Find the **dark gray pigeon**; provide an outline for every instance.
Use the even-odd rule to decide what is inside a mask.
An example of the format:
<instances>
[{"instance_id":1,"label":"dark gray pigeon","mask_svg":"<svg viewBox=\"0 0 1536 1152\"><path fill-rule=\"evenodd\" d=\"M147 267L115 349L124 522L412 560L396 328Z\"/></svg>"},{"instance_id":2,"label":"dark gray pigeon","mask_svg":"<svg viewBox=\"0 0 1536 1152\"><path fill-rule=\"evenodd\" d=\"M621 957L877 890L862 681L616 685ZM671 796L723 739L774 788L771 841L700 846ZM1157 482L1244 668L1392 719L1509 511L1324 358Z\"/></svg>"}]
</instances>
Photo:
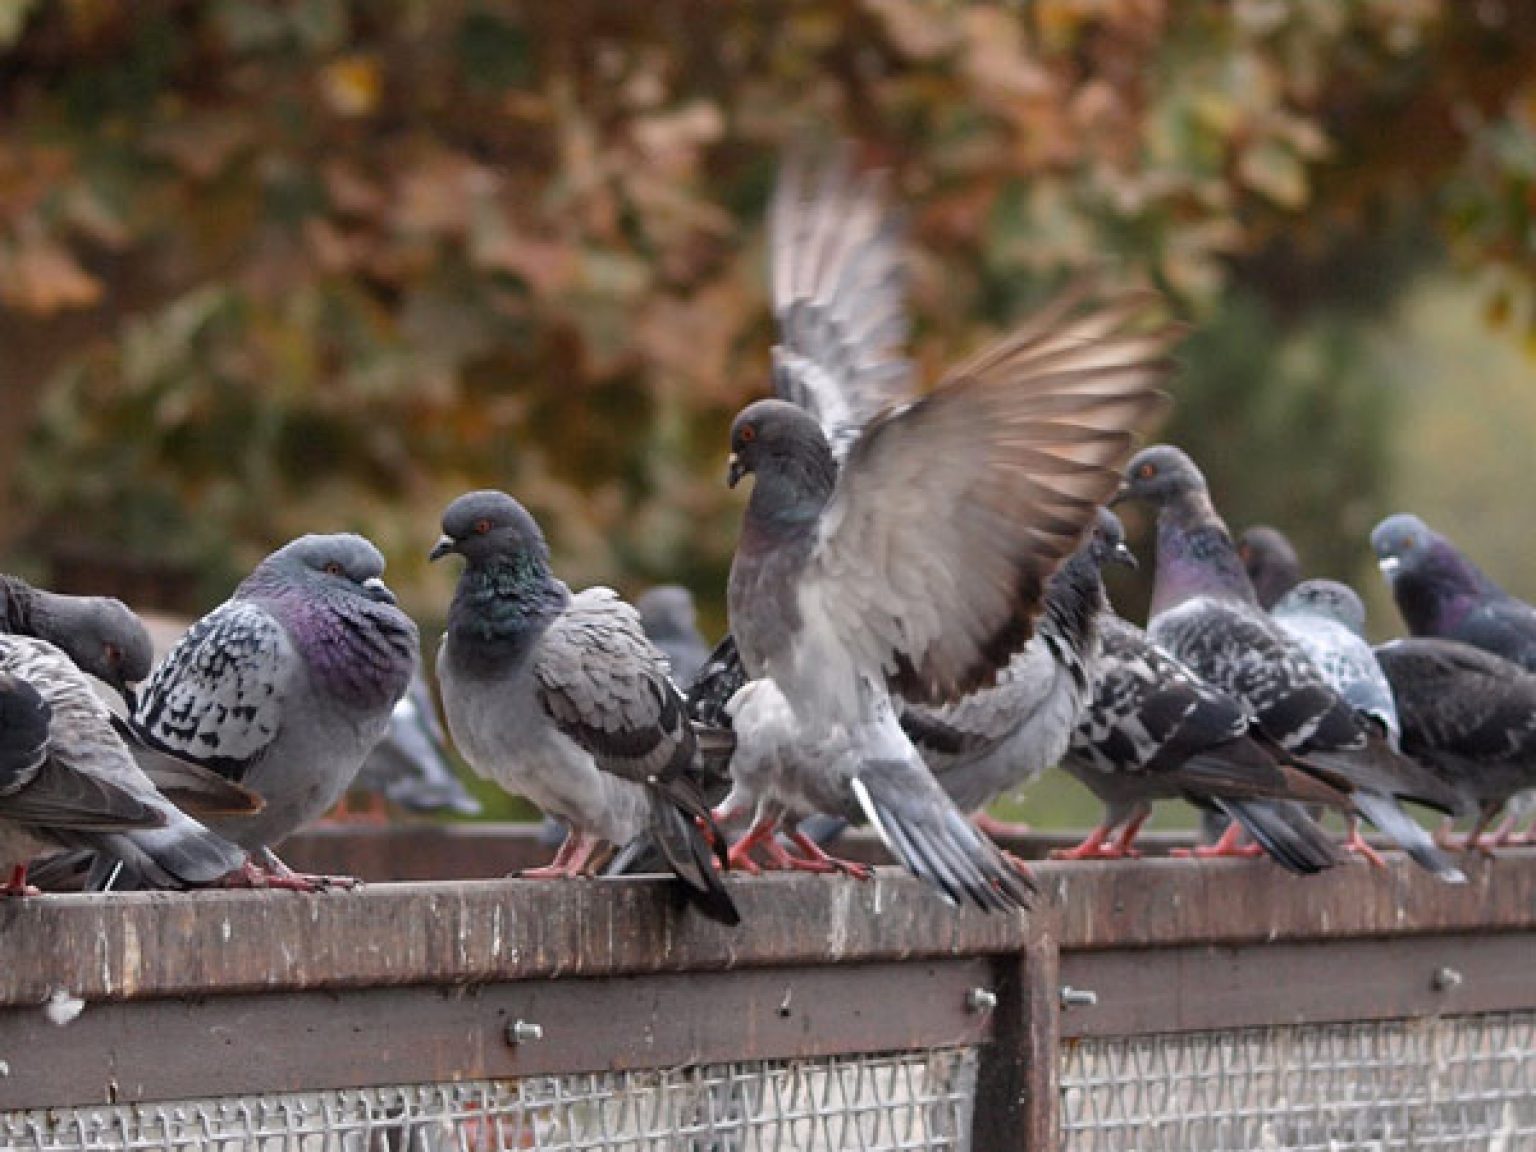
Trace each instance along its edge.
<instances>
[{"instance_id":1,"label":"dark gray pigeon","mask_svg":"<svg viewBox=\"0 0 1536 1152\"><path fill-rule=\"evenodd\" d=\"M1284 595L1301 582L1301 567L1297 553L1290 540L1276 528L1261 525L1248 528L1238 538L1238 554L1253 586L1259 605L1266 609L1272 608Z\"/></svg>"},{"instance_id":2,"label":"dark gray pigeon","mask_svg":"<svg viewBox=\"0 0 1536 1152\"><path fill-rule=\"evenodd\" d=\"M1493 653L1536 672L1536 608L1516 598L1497 585L1448 539L1432 530L1416 516L1401 513L1382 520L1371 533L1371 543L1410 634L1457 640Z\"/></svg>"},{"instance_id":3,"label":"dark gray pigeon","mask_svg":"<svg viewBox=\"0 0 1536 1152\"><path fill-rule=\"evenodd\" d=\"M126 695L131 686L150 674L154 648L147 630L137 616L119 600L106 597L65 595L38 589L17 577L0 574L0 633L33 637L45 640L62 650L79 668Z\"/></svg>"},{"instance_id":4,"label":"dark gray pigeon","mask_svg":"<svg viewBox=\"0 0 1536 1152\"><path fill-rule=\"evenodd\" d=\"M1422 637L1393 641L1375 650L1395 694L1402 724L1402 749L1436 773L1453 789L1459 800L1457 815L1475 814L1475 824L1461 847L1482 848L1482 835L1504 804L1521 791L1536 786L1536 675L1484 650L1452 640Z\"/></svg>"},{"instance_id":5,"label":"dark gray pigeon","mask_svg":"<svg viewBox=\"0 0 1536 1152\"><path fill-rule=\"evenodd\" d=\"M1225 525L1213 507L1203 475L1183 451L1160 444L1139 452L1129 465L1123 497L1146 500L1157 508L1157 557L1149 632L1153 639L1245 706L1263 734L1329 785L1349 793L1353 807L1440 878L1453 881L1462 876L1399 805L1398 799L1414 800L1450 812L1458 800L1440 779L1392 749L1383 736L1363 721L1278 623L1261 609Z\"/></svg>"},{"instance_id":6,"label":"dark gray pigeon","mask_svg":"<svg viewBox=\"0 0 1536 1152\"><path fill-rule=\"evenodd\" d=\"M448 726L460 751L476 771L562 820L572 831L551 866L524 875L573 876L597 867L608 849L650 832L700 911L725 924L739 923L739 915L713 866L710 833L723 861L723 844L696 779L698 744L681 696L667 674L665 658L645 637L637 612L606 587L573 592L553 576L542 531L524 508L504 492L480 491L457 498L445 512L433 560L455 553L465 560L437 664Z\"/></svg>"},{"instance_id":7,"label":"dark gray pigeon","mask_svg":"<svg viewBox=\"0 0 1536 1152\"><path fill-rule=\"evenodd\" d=\"M1365 606L1356 592L1338 581L1315 579L1298 584L1275 604L1270 613L1312 659L1328 681L1361 716L1377 725L1395 749L1401 730L1391 688L1365 636L1366 619Z\"/></svg>"},{"instance_id":8,"label":"dark gray pigeon","mask_svg":"<svg viewBox=\"0 0 1536 1152\"><path fill-rule=\"evenodd\" d=\"M59 648L31 637L0 636L0 714L5 766L0 768L0 865L13 868L9 891L24 891L27 861L44 852L82 850L99 855L110 868L146 877L154 887L177 888L217 882L242 867L245 854L180 811L156 791L114 729L111 714L82 673Z\"/></svg>"},{"instance_id":9,"label":"dark gray pigeon","mask_svg":"<svg viewBox=\"0 0 1536 1152\"><path fill-rule=\"evenodd\" d=\"M672 679L682 690L687 691L710 658L710 649L697 629L697 615L692 593L681 585L661 585L649 589L636 600L635 607L639 613L646 636L668 659Z\"/></svg>"},{"instance_id":10,"label":"dark gray pigeon","mask_svg":"<svg viewBox=\"0 0 1536 1152\"><path fill-rule=\"evenodd\" d=\"M1117 858L1136 854L1132 844L1156 801L1178 799L1231 816L1278 863L1297 874L1312 874L1337 864L1341 858L1327 836L1295 801L1306 800L1348 809L1348 798L1287 763L1255 733L1246 709L1230 696L1207 683L1138 628L1110 612L1101 619L1101 653L1094 667L1093 695L1075 730L1062 767L1106 804L1105 820L1078 847L1052 855L1064 859Z\"/></svg>"},{"instance_id":11,"label":"dark gray pigeon","mask_svg":"<svg viewBox=\"0 0 1536 1152\"><path fill-rule=\"evenodd\" d=\"M412 675L408 689L392 710L387 732L365 760L352 785L352 790L371 793L396 806L419 815L449 814L468 817L480 814L482 807L457 776L448 756L446 736L439 720L431 690L419 668Z\"/></svg>"},{"instance_id":12,"label":"dark gray pigeon","mask_svg":"<svg viewBox=\"0 0 1536 1152\"><path fill-rule=\"evenodd\" d=\"M289 871L270 849L336 803L383 734L420 658L417 630L382 580L384 558L368 540L352 534L302 536L268 556L223 604L196 623L157 667L136 702L130 721L136 736L151 750L214 770L262 797L266 805L256 816L209 819L216 830L260 856L250 882L308 890L339 879L300 876Z\"/></svg>"},{"instance_id":13,"label":"dark gray pigeon","mask_svg":"<svg viewBox=\"0 0 1536 1152\"><path fill-rule=\"evenodd\" d=\"M902 864L942 889L990 907L1003 883L1020 890L1009 865L947 805L941 810L916 792L911 781L932 778L900 726L892 692L911 705L942 705L988 685L1031 636L1049 575L1073 551L1100 503L1112 492L1133 432L1161 412L1171 330L1126 334L1149 298L1135 293L1095 309L1076 292L1054 303L1013 335L959 368L926 397L875 418L850 445L841 470L824 430L807 411L779 400L760 401L743 410L732 427L730 480L756 475L727 589L732 628L747 674L773 683L732 708L743 754L744 727L766 731L788 712L804 745L845 742L856 764L848 782L858 806ZM755 835L777 821L771 795L759 810ZM747 712L760 706L767 716L762 724L747 723Z\"/></svg>"},{"instance_id":14,"label":"dark gray pigeon","mask_svg":"<svg viewBox=\"0 0 1536 1152\"><path fill-rule=\"evenodd\" d=\"M907 708L901 724L948 795L963 811L976 813L998 798L1022 788L1062 760L1081 712L1089 700L1099 645L1099 619L1108 608L1099 566L1107 562L1136 563L1125 543L1123 526L1111 511L1099 509L1095 528L1047 584L1043 611L1035 634L1001 672L996 683L939 709Z\"/></svg>"}]
</instances>

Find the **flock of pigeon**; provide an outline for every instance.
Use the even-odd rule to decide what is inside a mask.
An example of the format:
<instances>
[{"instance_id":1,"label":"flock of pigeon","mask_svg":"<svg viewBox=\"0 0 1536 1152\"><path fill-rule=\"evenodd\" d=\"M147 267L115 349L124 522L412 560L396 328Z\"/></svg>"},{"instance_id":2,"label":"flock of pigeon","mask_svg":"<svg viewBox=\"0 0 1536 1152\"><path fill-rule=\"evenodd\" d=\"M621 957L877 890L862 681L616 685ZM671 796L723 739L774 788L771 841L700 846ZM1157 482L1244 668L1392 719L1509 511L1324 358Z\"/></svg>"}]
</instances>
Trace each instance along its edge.
<instances>
[{"instance_id":1,"label":"flock of pigeon","mask_svg":"<svg viewBox=\"0 0 1536 1152\"><path fill-rule=\"evenodd\" d=\"M859 174L841 152L822 164L791 156L770 207L775 397L750 404L731 426L729 483L754 478L727 587L731 634L710 654L696 636L686 592L660 589L638 611L605 587L573 592L554 575L540 526L504 492L472 491L447 507L431 558L463 562L437 663L443 710L455 747L477 773L532 801L567 830L554 861L531 875L561 878L659 860L702 914L731 925L740 919L722 875L768 868L869 875L824 850L825 819L868 823L894 858L953 903L1001 911L1031 905L1029 869L996 846L974 814L1058 764L1103 799L1107 818L1069 857L1127 857L1154 801L1180 797L1231 821L1211 853L1262 853L1303 875L1373 852L1357 831L1361 817L1444 881L1463 879L1450 854L1402 806L1408 802L1475 818L1471 846L1510 799L1536 782L1536 610L1509 598L1446 541L1409 516L1384 520L1372 539L1413 638L1370 649L1360 600L1343 584L1296 580L1294 555L1273 531L1233 542L1194 463L1173 446L1134 447L1164 411L1177 328L1150 319L1155 293L1074 288L921 394L899 349L907 330L900 230L879 175ZM305 536L272 553L222 605L194 625L156 667L145 627L118 601L53 595L8 578L0 583L0 862L13 870L7 895L66 880L99 889L253 886L311 890L346 881L291 872L271 848L333 806L362 770L395 798L424 795L409 771L437 720L420 668L418 632L382 581L382 555L356 535ZM1141 500L1157 510L1155 587L1146 631L1114 615L1100 576L1104 563L1135 563L1110 502ZM1343 813L1352 830L1342 846L1316 822L1318 808ZM440 776L420 806L473 804Z\"/></svg>"}]
</instances>

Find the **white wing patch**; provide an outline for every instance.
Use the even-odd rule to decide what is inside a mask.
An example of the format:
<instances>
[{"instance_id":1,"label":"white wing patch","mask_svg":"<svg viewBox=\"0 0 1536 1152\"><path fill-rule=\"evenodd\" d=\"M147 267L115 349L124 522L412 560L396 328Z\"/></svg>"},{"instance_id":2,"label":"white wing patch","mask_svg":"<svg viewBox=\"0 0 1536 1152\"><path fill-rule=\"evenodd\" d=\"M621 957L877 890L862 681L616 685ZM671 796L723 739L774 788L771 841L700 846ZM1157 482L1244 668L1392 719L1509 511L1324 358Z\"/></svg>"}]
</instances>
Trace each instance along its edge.
<instances>
[{"instance_id":1,"label":"white wing patch","mask_svg":"<svg viewBox=\"0 0 1536 1152\"><path fill-rule=\"evenodd\" d=\"M264 609L244 601L228 601L196 624L157 668L139 699L133 718L134 726L151 747L215 768L238 781L278 736L283 705L296 659L284 631Z\"/></svg>"}]
</instances>

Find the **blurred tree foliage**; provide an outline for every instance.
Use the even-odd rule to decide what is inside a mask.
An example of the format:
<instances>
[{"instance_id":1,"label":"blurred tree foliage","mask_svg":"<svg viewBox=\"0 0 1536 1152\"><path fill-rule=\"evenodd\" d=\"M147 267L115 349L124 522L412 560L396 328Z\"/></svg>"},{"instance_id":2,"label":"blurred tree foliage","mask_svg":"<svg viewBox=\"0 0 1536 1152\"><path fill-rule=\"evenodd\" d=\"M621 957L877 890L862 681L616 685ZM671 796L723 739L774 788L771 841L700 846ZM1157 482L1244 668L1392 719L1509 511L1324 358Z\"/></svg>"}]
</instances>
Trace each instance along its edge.
<instances>
[{"instance_id":1,"label":"blurred tree foliage","mask_svg":"<svg viewBox=\"0 0 1536 1152\"><path fill-rule=\"evenodd\" d=\"M420 558L445 500L470 485L506 486L540 514L572 582L685 579L717 606L738 507L718 476L729 417L764 386L770 333L762 276L762 215L779 149L807 129L859 139L869 162L889 166L912 213L918 356L931 371L1003 326L1069 270L1116 260L1167 287L1198 327L1172 433L1207 463L1236 522L1264 516L1303 527L1316 549L1341 548L1325 523L1342 497L1350 534L1368 524L1381 479L1380 412L1391 396L1354 367L1358 317L1388 302L1419 265L1444 255L1502 270L1488 304L1493 320L1529 327L1536 141L1536 10L1510 0L1231 0L1048 0L1002 5L880 0L764 5L475 2L471 0L0 1L0 336L12 429L0 445L15 460L22 428L32 427L5 529L52 553L78 546L201 572L206 600L271 544L303 530L351 526L375 536L417 604L441 604L447 573L427 575Z\"/></svg>"}]
</instances>

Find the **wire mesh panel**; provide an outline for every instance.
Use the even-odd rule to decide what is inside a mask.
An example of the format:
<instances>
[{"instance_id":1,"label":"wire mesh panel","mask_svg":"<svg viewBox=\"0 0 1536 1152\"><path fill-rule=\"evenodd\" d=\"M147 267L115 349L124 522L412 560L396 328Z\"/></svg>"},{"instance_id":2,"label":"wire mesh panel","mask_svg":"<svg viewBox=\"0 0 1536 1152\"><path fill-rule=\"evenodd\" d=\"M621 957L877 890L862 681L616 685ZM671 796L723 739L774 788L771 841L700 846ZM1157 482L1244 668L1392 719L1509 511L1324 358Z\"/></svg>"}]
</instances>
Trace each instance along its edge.
<instances>
[{"instance_id":1,"label":"wire mesh panel","mask_svg":"<svg viewBox=\"0 0 1536 1152\"><path fill-rule=\"evenodd\" d=\"M492 1152L533 1148L559 1152L889 1152L969 1148L977 1065L975 1048L788 1062L752 1062L668 1070L438 1084L96 1108L0 1112L0 1148L22 1152L95 1152L99 1150L202 1149L230 1152Z\"/></svg>"},{"instance_id":2,"label":"wire mesh panel","mask_svg":"<svg viewBox=\"0 0 1536 1152\"><path fill-rule=\"evenodd\" d=\"M1278 1027L1082 1040L1063 1050L1062 1076L1064 1149L1074 1152L1302 1152L1461 1150L1468 1152L1518 1152L1536 1148L1536 1011L1471 1016Z\"/></svg>"}]
</instances>

